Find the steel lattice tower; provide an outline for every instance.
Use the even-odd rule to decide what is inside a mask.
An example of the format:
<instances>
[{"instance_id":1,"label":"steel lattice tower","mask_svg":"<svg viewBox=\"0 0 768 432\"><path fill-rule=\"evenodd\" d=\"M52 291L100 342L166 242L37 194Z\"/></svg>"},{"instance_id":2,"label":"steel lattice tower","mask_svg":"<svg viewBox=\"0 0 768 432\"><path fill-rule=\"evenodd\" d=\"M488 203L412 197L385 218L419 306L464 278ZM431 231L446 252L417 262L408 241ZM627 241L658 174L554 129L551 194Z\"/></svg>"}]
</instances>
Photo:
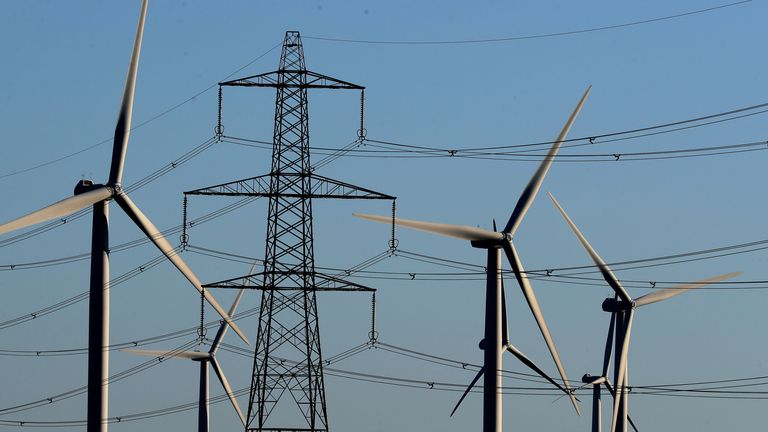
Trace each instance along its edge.
<instances>
[{"instance_id":1,"label":"steel lattice tower","mask_svg":"<svg viewBox=\"0 0 768 432\"><path fill-rule=\"evenodd\" d=\"M276 87L272 164L270 174L186 192L190 195L261 196L269 199L264 272L205 285L209 287L249 287L263 290L255 350L246 431L328 431L328 418L323 373L323 357L320 340L316 291L374 291L369 288L315 271L313 241L312 198L367 199L396 199L390 196L313 174L310 159L308 108L308 89L315 88L363 90L363 87L306 70L302 44L299 32L286 32L278 70L222 83L219 86ZM272 426L267 420L275 408L285 399L294 400L305 420L301 426Z\"/></svg>"}]
</instances>

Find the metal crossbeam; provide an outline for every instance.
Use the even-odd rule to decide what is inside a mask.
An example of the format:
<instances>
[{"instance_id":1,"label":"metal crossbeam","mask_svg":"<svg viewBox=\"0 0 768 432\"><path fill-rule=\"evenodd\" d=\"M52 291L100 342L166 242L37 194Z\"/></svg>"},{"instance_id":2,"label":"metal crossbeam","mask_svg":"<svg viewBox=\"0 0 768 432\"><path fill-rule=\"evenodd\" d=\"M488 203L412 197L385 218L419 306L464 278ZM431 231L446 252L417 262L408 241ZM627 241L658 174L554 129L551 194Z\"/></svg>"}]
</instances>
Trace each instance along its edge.
<instances>
[{"instance_id":1,"label":"metal crossbeam","mask_svg":"<svg viewBox=\"0 0 768 432\"><path fill-rule=\"evenodd\" d=\"M320 291L344 291L375 292L376 289L361 285L332 276L316 272L308 275L301 271L286 271L284 272L275 272L275 276L283 277L288 276L297 276L301 278L309 276L315 278L317 284L313 287L307 287L300 285L295 285L265 286L260 283L266 278L265 272L261 272L211 283L203 285L204 288L234 288L239 289L243 288L270 291L301 291L305 290Z\"/></svg>"},{"instance_id":2,"label":"metal crossbeam","mask_svg":"<svg viewBox=\"0 0 768 432\"><path fill-rule=\"evenodd\" d=\"M288 69L269 72L219 83L220 86L259 87L284 88L307 89L344 89L363 90L365 87L307 70L298 70ZM303 79L281 81L281 75L300 75Z\"/></svg>"},{"instance_id":3,"label":"metal crossbeam","mask_svg":"<svg viewBox=\"0 0 768 432\"><path fill-rule=\"evenodd\" d=\"M184 192L185 195L239 196L272 197L278 194L283 197L294 198L368 199L395 200L395 197L371 190L314 174L305 175L297 173L287 173L285 174L270 174L244 179ZM274 176L280 176L287 182L285 186L293 186L299 181L307 177L311 185L310 193L306 194L296 191L270 191L270 185Z\"/></svg>"}]
</instances>

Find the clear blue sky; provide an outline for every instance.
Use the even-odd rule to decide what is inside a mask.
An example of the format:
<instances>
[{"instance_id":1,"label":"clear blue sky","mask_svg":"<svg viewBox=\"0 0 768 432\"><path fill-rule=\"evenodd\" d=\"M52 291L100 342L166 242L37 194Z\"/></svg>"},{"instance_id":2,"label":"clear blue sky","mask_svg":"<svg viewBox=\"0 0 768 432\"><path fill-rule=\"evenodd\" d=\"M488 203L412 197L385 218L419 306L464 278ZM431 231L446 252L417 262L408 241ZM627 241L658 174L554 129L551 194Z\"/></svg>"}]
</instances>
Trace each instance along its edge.
<instances>
[{"instance_id":1,"label":"clear blue sky","mask_svg":"<svg viewBox=\"0 0 768 432\"><path fill-rule=\"evenodd\" d=\"M562 32L640 21L725 4L721 2L451 2L216 2L164 0L150 3L136 95L135 124L141 123L211 86L280 43L286 29L302 32L308 69L365 85L368 138L441 148L481 147L552 140L587 85L595 87L570 136L583 137L665 123L767 102L764 53L766 4L758 1L676 19L589 33L493 43L426 45L362 44L322 41L311 37L404 41L488 39ZM3 59L0 74L2 222L67 196L82 177L106 180L111 144L102 145L46 167L16 175L8 174L84 149L112 136L140 2L61 1L5 2L0 20ZM554 164L541 192L552 191L608 262L673 254L765 239L764 151L728 155L662 160ZM733 289L698 291L637 311L630 358L630 384L640 386L768 375L768 351L762 342L768 291ZM342 158L322 169L321 174L398 196L399 216L490 228L492 218L506 221L536 162L443 158L416 159ZM359 278L355 281L378 288L378 327L381 341L467 362L481 362L483 280L414 281ZM447 417L459 393L374 384L327 376L330 426L336 431L463 430L480 427L480 397L470 397L455 418ZM199 297L171 266L162 263L112 290L112 342L124 342L194 326L199 320ZM609 316L599 308L610 288L539 280L533 283L571 379L599 369ZM270 151L221 143L131 196L161 230L181 223L182 191L269 172ZM215 88L132 133L124 183L133 183L213 136L216 112ZM765 401L632 395L630 411L641 429L756 430L762 426ZM352 211L388 214L388 203L319 201L314 205L316 264L345 269L387 248L389 228L351 218ZM50 267L0 272L0 322L37 310L88 290L88 261ZM51 396L85 384L85 355L60 357L2 357L0 409ZM111 385L110 415L126 415L195 401L197 396L197 365L171 361ZM516 245L530 270L588 265L588 258L544 194L540 195L517 233ZM564 150L563 154L644 152L765 141L765 114L668 134ZM81 349L87 342L87 304L83 302L32 322L0 331L0 350ZM192 245L263 258L266 202L257 202L190 231ZM577 419L565 398L507 395L504 402L505 430L588 430L590 397L582 397L585 415ZM324 355L329 356L366 341L369 328L369 296L329 294L319 300ZM311 145L338 148L355 139L358 125L358 94L314 91L310 97ZM740 281L766 280L764 252L618 272L621 280L688 281L736 270L745 271ZM91 228L87 217L40 236L0 248L0 267L88 252ZM224 102L226 134L270 141L275 94L268 89L226 89ZM468 383L474 374L372 350L333 367L425 381ZM517 286L509 280L507 294L512 342L554 374L554 367ZM485 254L458 241L399 230L401 249L481 265ZM85 419L85 395L28 411L0 415L0 420L52 421ZM241 275L250 267L188 252L184 255L205 283ZM112 430L189 430L196 424L195 410L136 423L111 425ZM112 276L121 275L158 255L147 245L112 255ZM223 351L219 357L235 389L250 383L251 360ZM371 270L418 273L455 271L398 257L387 259ZM113 245L138 238L141 234L114 205L111 218ZM239 429L230 405L212 406L212 427ZM235 74L239 77L277 69L277 49ZM196 218L232 200L194 197L189 214ZM110 370L116 374L146 360L114 351ZM259 295L249 292L240 309L257 307ZM193 338L189 336L150 347L171 349ZM256 318L248 318L240 326L255 339ZM524 371L511 356L505 358L506 369ZM215 292L228 305L235 292ZM507 379L505 385L525 387L531 383ZM212 379L212 395L222 394Z\"/></svg>"}]
</instances>

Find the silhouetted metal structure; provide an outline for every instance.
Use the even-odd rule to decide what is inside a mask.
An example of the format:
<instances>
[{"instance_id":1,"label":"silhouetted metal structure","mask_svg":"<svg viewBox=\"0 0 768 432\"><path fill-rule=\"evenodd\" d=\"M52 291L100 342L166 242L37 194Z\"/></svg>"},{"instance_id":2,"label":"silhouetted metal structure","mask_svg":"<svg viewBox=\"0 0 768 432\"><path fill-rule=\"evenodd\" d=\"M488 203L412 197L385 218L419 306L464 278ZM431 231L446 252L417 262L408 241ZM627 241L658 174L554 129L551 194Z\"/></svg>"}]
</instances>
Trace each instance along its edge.
<instances>
[{"instance_id":1,"label":"silhouetted metal structure","mask_svg":"<svg viewBox=\"0 0 768 432\"><path fill-rule=\"evenodd\" d=\"M338 89L363 91L364 87L306 70L301 38L298 32L288 31L284 37L279 70L220 83L220 86L276 88L276 99L271 172L266 175L240 180L187 192L186 195L267 196L269 204L264 268L262 272L209 284L205 286L228 288L246 286L263 290L253 366L246 431L326 431L329 427L323 373L323 359L320 340L316 291L374 291L367 287L317 272L314 265L312 200L318 198L395 200L394 197L314 174L310 162L308 107L307 89ZM281 401L295 401L303 417L302 425L278 426L267 420ZM361 127L360 136L365 134Z\"/></svg>"}]
</instances>

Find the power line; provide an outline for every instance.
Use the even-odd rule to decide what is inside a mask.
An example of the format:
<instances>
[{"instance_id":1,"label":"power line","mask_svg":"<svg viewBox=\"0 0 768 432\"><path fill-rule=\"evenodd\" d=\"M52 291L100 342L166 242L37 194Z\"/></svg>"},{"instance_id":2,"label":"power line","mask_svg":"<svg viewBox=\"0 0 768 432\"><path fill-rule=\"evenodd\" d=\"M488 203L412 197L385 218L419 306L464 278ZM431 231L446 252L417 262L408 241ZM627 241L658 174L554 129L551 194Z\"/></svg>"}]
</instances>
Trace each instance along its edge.
<instances>
[{"instance_id":1,"label":"power line","mask_svg":"<svg viewBox=\"0 0 768 432\"><path fill-rule=\"evenodd\" d=\"M131 185L125 188L126 193L130 193L143 187L174 170L185 163L204 152L217 142L216 137L211 137L192 149ZM6 239L0 240L0 248L34 237L59 227L82 217L92 212L92 207L87 207L65 217L44 224Z\"/></svg>"},{"instance_id":2,"label":"power line","mask_svg":"<svg viewBox=\"0 0 768 432\"><path fill-rule=\"evenodd\" d=\"M163 334L145 338L111 344L106 347L109 351L113 351L128 348L132 348L171 340L190 335L197 334L200 325L195 326ZM39 357L56 357L78 355L86 355L88 351L87 347L81 348L57 349L14 350L0 349L0 356ZM252 316L259 313L260 308L256 307L238 313L232 316L233 321L238 321ZM221 320L212 320L203 325L208 330L216 328L221 324Z\"/></svg>"},{"instance_id":3,"label":"power line","mask_svg":"<svg viewBox=\"0 0 768 432\"><path fill-rule=\"evenodd\" d=\"M476 44L506 42L548 38L559 37L617 29L664 21L671 20L693 15L706 13L748 3L752 0L746 0L702 9L664 16L618 24L573 30L548 33L480 39L450 40L424 41L369 40L365 40L316 36L304 36L305 39L309 39L322 41L378 45L453 45Z\"/></svg>"},{"instance_id":4,"label":"power line","mask_svg":"<svg viewBox=\"0 0 768 432\"><path fill-rule=\"evenodd\" d=\"M108 423L117 423L151 418L193 409L199 407L199 401L183 404L161 409L113 417L108 418ZM198 341L193 341L169 351L163 356L156 357L140 364L128 370L115 375L109 378L110 382L130 376L164 362L164 360L195 345ZM52 397L26 404L4 409L0 409L0 413L8 414L26 410L49 404L84 393L83 389L87 390L87 386L71 390ZM86 420L61 421L0 420L0 425L9 426L66 427L86 425ZM368 349L369 345L367 342L338 353L328 358L324 363L329 365L341 361L358 354ZM227 394L209 398L209 403L217 403L228 399ZM232 392L236 397L248 392L248 387ZM238 349L234 351L242 355L242 350ZM245 349L246 355L250 356L249 352Z\"/></svg>"},{"instance_id":5,"label":"power line","mask_svg":"<svg viewBox=\"0 0 768 432\"><path fill-rule=\"evenodd\" d=\"M112 137L101 141L60 157L28 167L0 175L0 180L42 168L70 158L112 141ZM155 115L144 121L139 123L131 128L131 131L138 129L162 117L188 103L205 93L218 86L218 81L217 81L199 92ZM241 67L226 76L224 80L230 78L262 58L281 45L282 42L275 45L271 48L253 59Z\"/></svg>"},{"instance_id":6,"label":"power line","mask_svg":"<svg viewBox=\"0 0 768 432\"><path fill-rule=\"evenodd\" d=\"M4 408L0 409L0 415L5 415L28 410L62 401L80 395L87 393L88 386L86 385L48 397L34 401ZM111 384L129 377L155 366L163 361L156 359L152 359L138 365L118 373L111 375L107 378L107 382ZM196 345L198 341L193 340L168 351L174 353L183 351Z\"/></svg>"},{"instance_id":7,"label":"power line","mask_svg":"<svg viewBox=\"0 0 768 432\"><path fill-rule=\"evenodd\" d=\"M661 385L630 386L628 389L634 394L657 396L672 396L693 398L738 399L760 400L768 398L768 391L748 391L727 389L768 385L768 375L742 378L689 382ZM327 375L356 381L427 390L459 392L466 387L466 383L455 383L387 376L326 367ZM327 366L357 355L373 347L378 348L387 347L387 351L444 366L449 366L476 371L480 366L389 344L366 342L348 349L328 358L324 363ZM133 421L171 414L196 408L197 401L166 408L127 415L111 417L109 423ZM85 425L85 420L63 421L0 420L0 425L9 426L66 427ZM558 396L560 392L549 387L536 387L504 386L503 390L505 394L540 396ZM251 353L247 349L224 343L220 347L225 351L250 358ZM145 365L158 365L165 358L174 356L170 354L147 361L129 371L146 369ZM501 372L535 378L534 382L545 384L543 380L536 375L507 371ZM741 383L736 385L695 388L679 388L686 387L719 384L725 383ZM209 403L216 403L226 400L226 395L209 398ZM583 397L588 397L591 393L591 389L575 389ZM55 396L57 402L62 395L73 396L80 388ZM247 392L247 387L234 391L235 397ZM33 403L43 402L52 403L50 398ZM481 390L481 386L471 392L478 394ZM183 350L182 346L170 352L177 352ZM286 359L277 359L297 364ZM129 376L139 372L132 372Z\"/></svg>"},{"instance_id":8,"label":"power line","mask_svg":"<svg viewBox=\"0 0 768 432\"><path fill-rule=\"evenodd\" d=\"M316 154L326 155L334 160L339 157L376 158L462 158L492 160L533 161L541 161L546 155L547 148L552 145L553 141L541 141L485 147L458 147L448 148L400 143L395 141L364 138L351 143L341 148L318 147L313 149ZM591 146L677 132L742 119L748 117L768 113L768 102L759 104L691 118L626 130L596 134L564 140L563 148ZM562 162L597 162L638 161L713 156L764 150L768 149L768 141L762 139L751 142L710 146L704 146L655 151L560 154L554 160ZM225 143L270 150L272 144L268 141L226 135L221 138Z\"/></svg>"},{"instance_id":9,"label":"power line","mask_svg":"<svg viewBox=\"0 0 768 432\"><path fill-rule=\"evenodd\" d=\"M90 295L90 291L85 291L74 296L49 306L0 322L0 330L4 330L53 313L74 305L88 299ZM165 255L159 255L139 266L110 280L108 285L113 288L139 275L163 262L167 259ZM176 254L180 250L178 246L174 251Z\"/></svg>"},{"instance_id":10,"label":"power line","mask_svg":"<svg viewBox=\"0 0 768 432\"><path fill-rule=\"evenodd\" d=\"M486 274L483 266L397 249L386 252L388 256L402 257L411 260L450 268L464 270L459 272L380 271L370 270L357 271L355 277L363 279L423 281L452 281L485 280ZM579 285L604 286L603 279L597 277L591 278L578 275L599 273L599 271L593 264L585 266L527 270L523 273L525 277L535 280L546 280ZM188 244L187 248L190 252L227 261L242 263L249 263L260 260L251 257ZM768 289L768 280L743 280L740 281L719 282L700 287L699 289L741 290ZM616 267L616 271L664 266L678 263L696 261L753 252L768 249L768 245L758 248L703 257L629 267L620 267L620 264L609 264ZM693 283L697 281L685 281L621 279L627 288L662 289L677 285ZM764 241L701 251L689 252L672 256L689 256L719 250L748 246L768 241ZM651 262L669 258L671 256L663 256L630 261L634 262ZM320 270L346 272L346 270L332 267L316 266ZM573 269L588 269L584 271L561 274L555 273ZM511 279L511 271L506 269L507 277ZM591 280L596 283L584 283Z\"/></svg>"}]
</instances>

